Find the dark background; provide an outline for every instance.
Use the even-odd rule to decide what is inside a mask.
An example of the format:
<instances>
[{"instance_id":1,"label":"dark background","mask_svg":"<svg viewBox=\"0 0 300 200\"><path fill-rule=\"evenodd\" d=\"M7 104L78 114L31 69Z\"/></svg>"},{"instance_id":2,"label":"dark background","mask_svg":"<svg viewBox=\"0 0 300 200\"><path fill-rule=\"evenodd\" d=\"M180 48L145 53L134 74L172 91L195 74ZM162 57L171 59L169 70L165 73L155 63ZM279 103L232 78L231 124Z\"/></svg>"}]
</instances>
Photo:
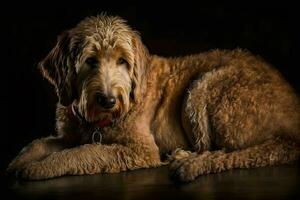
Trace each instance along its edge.
<instances>
[{"instance_id":1,"label":"dark background","mask_svg":"<svg viewBox=\"0 0 300 200\"><path fill-rule=\"evenodd\" d=\"M49 135L54 132L56 96L52 87L41 76L36 68L37 64L49 51L54 46L58 34L74 26L86 16L95 15L104 11L111 15L118 15L126 19L131 26L139 31L145 44L152 53L165 56L177 56L195 53L215 48L233 49L238 47L247 49L261 56L283 73L286 78L299 93L300 83L298 79L298 71L299 65L296 61L298 46L296 42L296 31L298 23L296 6L288 3L273 3L266 4L251 2L246 2L231 4L226 3L209 5L202 2L192 4L184 1L177 3L173 2L165 5L147 1L138 3L130 1L123 3L117 2L107 3L99 1L91 3L84 1L76 3L64 4L52 2L29 5L17 3L1 7L1 30L2 38L1 79L1 135L1 173L8 163L24 145L36 138Z\"/></svg>"}]
</instances>

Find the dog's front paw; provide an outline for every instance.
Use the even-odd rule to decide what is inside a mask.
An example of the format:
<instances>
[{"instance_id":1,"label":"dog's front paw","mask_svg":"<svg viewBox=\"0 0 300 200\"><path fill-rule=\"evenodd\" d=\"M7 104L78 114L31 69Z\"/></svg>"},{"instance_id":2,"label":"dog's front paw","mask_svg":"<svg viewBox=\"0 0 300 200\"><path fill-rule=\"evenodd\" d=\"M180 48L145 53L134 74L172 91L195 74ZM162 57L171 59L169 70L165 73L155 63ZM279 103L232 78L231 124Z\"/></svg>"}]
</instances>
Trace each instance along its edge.
<instances>
[{"instance_id":1,"label":"dog's front paw","mask_svg":"<svg viewBox=\"0 0 300 200\"><path fill-rule=\"evenodd\" d=\"M184 182L188 182L193 180L195 179L197 175L194 164L193 165L194 159L191 157L187 158L185 158L178 160L174 160L170 165L170 174L172 179L176 181Z\"/></svg>"},{"instance_id":2,"label":"dog's front paw","mask_svg":"<svg viewBox=\"0 0 300 200\"><path fill-rule=\"evenodd\" d=\"M31 162L32 160L30 154L26 152L24 153L21 152L8 166L6 170L8 174L12 174L17 172L23 169L26 165L27 164Z\"/></svg>"},{"instance_id":3,"label":"dog's front paw","mask_svg":"<svg viewBox=\"0 0 300 200\"><path fill-rule=\"evenodd\" d=\"M8 174L9 173L13 173L21 170L28 164L34 161L38 160L42 158L45 152L45 151L42 144L41 144L40 140L36 140L34 141L22 149L18 156L10 163L7 169Z\"/></svg>"},{"instance_id":4,"label":"dog's front paw","mask_svg":"<svg viewBox=\"0 0 300 200\"><path fill-rule=\"evenodd\" d=\"M23 179L28 180L38 180L47 179L51 178L55 176L54 170L49 167L50 166L45 165L45 163L41 162L32 162L24 167L23 169L17 172L17 176Z\"/></svg>"},{"instance_id":5,"label":"dog's front paw","mask_svg":"<svg viewBox=\"0 0 300 200\"><path fill-rule=\"evenodd\" d=\"M170 173L172 178L177 181L184 182L189 182L193 180L199 176L200 175L205 174L209 172L210 166L208 162L206 162L206 157L211 153L207 152L206 152L200 155L196 155L192 154L191 156L181 159L174 160L170 165Z\"/></svg>"},{"instance_id":6,"label":"dog's front paw","mask_svg":"<svg viewBox=\"0 0 300 200\"><path fill-rule=\"evenodd\" d=\"M15 158L8 166L6 170L8 174L12 174L16 172L17 171L21 170L24 165L24 162L20 161L19 159Z\"/></svg>"}]
</instances>

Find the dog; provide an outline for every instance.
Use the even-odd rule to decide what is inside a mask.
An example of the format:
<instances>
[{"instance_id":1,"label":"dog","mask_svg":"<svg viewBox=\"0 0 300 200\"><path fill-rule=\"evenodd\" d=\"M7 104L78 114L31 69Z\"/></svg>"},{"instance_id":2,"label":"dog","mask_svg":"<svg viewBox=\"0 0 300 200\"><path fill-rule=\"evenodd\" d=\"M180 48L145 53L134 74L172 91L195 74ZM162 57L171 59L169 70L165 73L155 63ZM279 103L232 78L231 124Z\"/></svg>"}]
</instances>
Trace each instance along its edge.
<instances>
[{"instance_id":1,"label":"dog","mask_svg":"<svg viewBox=\"0 0 300 200\"><path fill-rule=\"evenodd\" d=\"M87 17L75 27L62 33L58 38L57 43L47 56L40 62L39 67L43 75L55 88L58 98L56 117L57 135L35 140L24 148L8 166L8 170L27 180L41 180L67 175L77 175L103 173L117 173L129 170L157 167L168 164L171 176L178 181L189 182L204 174L215 173L237 168L251 168L292 163L299 158L300 126L300 103L297 95L292 88L276 70L261 58L241 49L229 50L212 50L194 55L172 58L166 58L150 54L141 40L139 33L130 28L122 18L102 14L97 16Z\"/></svg>"}]
</instances>

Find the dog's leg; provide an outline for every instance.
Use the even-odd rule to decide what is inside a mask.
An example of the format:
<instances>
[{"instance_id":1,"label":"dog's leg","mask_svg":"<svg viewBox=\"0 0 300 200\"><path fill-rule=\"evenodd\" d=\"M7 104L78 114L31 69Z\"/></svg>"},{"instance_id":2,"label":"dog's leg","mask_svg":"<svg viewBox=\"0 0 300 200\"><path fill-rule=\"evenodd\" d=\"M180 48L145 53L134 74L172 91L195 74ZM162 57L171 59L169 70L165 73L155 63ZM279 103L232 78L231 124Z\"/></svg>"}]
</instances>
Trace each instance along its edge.
<instances>
[{"instance_id":1,"label":"dog's leg","mask_svg":"<svg viewBox=\"0 0 300 200\"><path fill-rule=\"evenodd\" d=\"M214 71L206 73L200 78L194 81L191 85L182 106L182 118L183 126L188 137L196 152L202 152L208 150L224 148L228 150L243 149L263 142L277 136L281 136L285 138L289 138L300 143L300 125L299 121L300 117L300 103L298 98L293 91L284 80L270 69L264 63L254 60L250 62L240 63L241 67L235 67L238 65L229 65ZM256 65L261 67L255 67Z\"/></svg>"},{"instance_id":2,"label":"dog's leg","mask_svg":"<svg viewBox=\"0 0 300 200\"><path fill-rule=\"evenodd\" d=\"M59 151L69 146L62 137L55 137L52 136L44 138L35 140L26 146L21 150L19 154L9 165L7 169L9 173L20 170L25 167L25 165L31 162L40 160L44 158L50 154L56 151Z\"/></svg>"},{"instance_id":3,"label":"dog's leg","mask_svg":"<svg viewBox=\"0 0 300 200\"><path fill-rule=\"evenodd\" d=\"M211 146L211 139L213 138L211 132L210 124L207 111L207 107L206 98L198 98L194 93L195 90L190 90L188 93L186 98L183 104L182 115L182 120L183 126L191 144L192 144L194 151L201 152L206 150L210 150ZM197 91L203 88L198 89L197 87Z\"/></svg>"},{"instance_id":4,"label":"dog's leg","mask_svg":"<svg viewBox=\"0 0 300 200\"><path fill-rule=\"evenodd\" d=\"M87 144L85 145L53 153L41 161L33 162L26 166L20 175L23 178L33 180L45 179L65 175L76 175L102 173L115 173L127 170L131 170L141 168L146 168L159 166L162 164L159 156L158 149L149 145L134 144L126 146L115 144L111 145L91 144Z\"/></svg>"},{"instance_id":5,"label":"dog's leg","mask_svg":"<svg viewBox=\"0 0 300 200\"><path fill-rule=\"evenodd\" d=\"M183 105L183 125L197 154L193 154L182 159L178 159L171 163L170 168L173 175L178 179L182 181L190 181L194 179L199 175L223 171L235 168L245 168L288 163L297 159L299 155L299 149L293 142L299 142L299 105L294 95L292 95L289 88L284 86L271 85L280 78L275 76L271 78L261 77L262 75L255 77L251 73L257 73L254 69L249 69L249 73L241 73L240 71L233 66L207 73L200 79L195 81L193 85L189 88L191 93L187 95L186 101ZM227 153L223 151L210 152L213 150L226 149ZM285 139L275 139L279 136ZM247 77L250 73L251 77Z\"/></svg>"},{"instance_id":6,"label":"dog's leg","mask_svg":"<svg viewBox=\"0 0 300 200\"><path fill-rule=\"evenodd\" d=\"M208 73L204 75L199 79L194 81L189 88L182 105L182 110L181 114L182 118L182 123L189 140L193 147L193 150L197 152L201 152L205 151L210 150L213 144L214 138L213 133L211 129L211 123L209 117L208 106L210 102L210 97L212 96L211 91L209 88L210 84L206 79L210 79L210 77L214 76L214 73Z\"/></svg>"},{"instance_id":7,"label":"dog's leg","mask_svg":"<svg viewBox=\"0 0 300 200\"><path fill-rule=\"evenodd\" d=\"M223 151L219 151L211 152L207 151L201 154L190 154L190 156L180 159L174 160L170 165L171 175L177 180L185 182L192 181L197 177L204 174L215 173L236 168L251 168L274 165L291 163L299 158L300 150L293 142L284 141L284 140L278 138L276 139L271 139L267 141L262 144L247 148L243 150L227 153Z\"/></svg>"}]
</instances>

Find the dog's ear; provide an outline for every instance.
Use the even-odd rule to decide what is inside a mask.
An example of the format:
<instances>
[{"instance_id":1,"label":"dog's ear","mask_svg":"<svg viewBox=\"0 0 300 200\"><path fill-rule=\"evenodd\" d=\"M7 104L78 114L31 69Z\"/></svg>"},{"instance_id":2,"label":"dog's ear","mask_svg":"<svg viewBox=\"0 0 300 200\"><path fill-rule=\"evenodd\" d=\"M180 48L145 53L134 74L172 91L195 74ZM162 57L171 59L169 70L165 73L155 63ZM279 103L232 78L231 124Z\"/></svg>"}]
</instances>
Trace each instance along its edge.
<instances>
[{"instance_id":1,"label":"dog's ear","mask_svg":"<svg viewBox=\"0 0 300 200\"><path fill-rule=\"evenodd\" d=\"M147 67L149 59L149 54L148 50L142 42L140 37L138 33L136 31L134 34L133 40L134 58L133 76L132 91L132 95L133 99L137 102L139 98L145 89L146 88L143 88L145 84L142 84L142 81L145 81L145 76L147 72Z\"/></svg>"},{"instance_id":2,"label":"dog's ear","mask_svg":"<svg viewBox=\"0 0 300 200\"><path fill-rule=\"evenodd\" d=\"M67 106L73 102L74 98L74 94L75 72L73 59L71 58L70 39L71 41L70 32L65 32L59 36L57 42L55 46L43 60L39 63L39 67L43 75L49 82L55 86L56 91L59 101L62 105Z\"/></svg>"}]
</instances>

